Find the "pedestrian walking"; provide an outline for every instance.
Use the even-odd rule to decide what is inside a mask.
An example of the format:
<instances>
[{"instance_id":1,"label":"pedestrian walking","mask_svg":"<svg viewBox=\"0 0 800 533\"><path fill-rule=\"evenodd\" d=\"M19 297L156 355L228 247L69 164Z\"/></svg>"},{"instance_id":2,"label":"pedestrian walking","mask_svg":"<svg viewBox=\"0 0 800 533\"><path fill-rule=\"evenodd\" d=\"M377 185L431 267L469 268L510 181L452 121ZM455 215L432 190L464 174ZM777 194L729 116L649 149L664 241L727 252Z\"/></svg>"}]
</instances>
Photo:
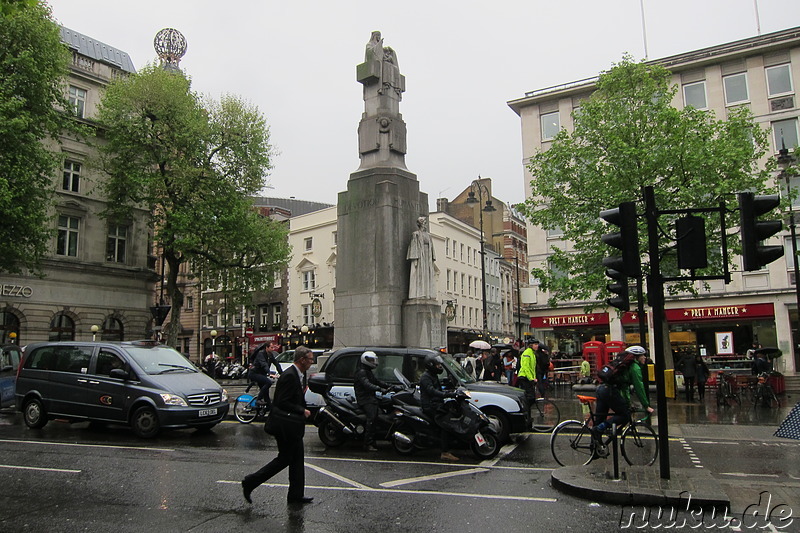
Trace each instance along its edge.
<instances>
[{"instance_id":1,"label":"pedestrian walking","mask_svg":"<svg viewBox=\"0 0 800 533\"><path fill-rule=\"evenodd\" d=\"M517 363L516 350L514 349L510 349L506 351L503 357L503 366L504 372L508 385L513 386L515 385L515 371Z\"/></svg>"},{"instance_id":2,"label":"pedestrian walking","mask_svg":"<svg viewBox=\"0 0 800 533\"><path fill-rule=\"evenodd\" d=\"M252 503L251 494L254 489L284 469L289 467L289 486L287 502L291 504L310 504L314 498L304 496L304 459L303 438L305 430L305 423L312 413L306 408L304 397L306 377L305 373L314 363L313 353L306 346L300 346L295 350L294 364L282 373L276 385L272 409L265 427L276 439L278 447L278 455L266 465L254 473L246 476L241 483L244 497L248 503Z\"/></svg>"},{"instance_id":3,"label":"pedestrian walking","mask_svg":"<svg viewBox=\"0 0 800 533\"><path fill-rule=\"evenodd\" d=\"M694 389L697 369L696 368L696 359L693 355L686 353L679 362L679 367L684 377L684 382L686 398L686 402L692 402L694 398Z\"/></svg>"},{"instance_id":4,"label":"pedestrian walking","mask_svg":"<svg viewBox=\"0 0 800 533\"><path fill-rule=\"evenodd\" d=\"M699 399L701 402L704 400L706 383L710 375L710 370L700 354L695 355L696 381Z\"/></svg>"}]
</instances>

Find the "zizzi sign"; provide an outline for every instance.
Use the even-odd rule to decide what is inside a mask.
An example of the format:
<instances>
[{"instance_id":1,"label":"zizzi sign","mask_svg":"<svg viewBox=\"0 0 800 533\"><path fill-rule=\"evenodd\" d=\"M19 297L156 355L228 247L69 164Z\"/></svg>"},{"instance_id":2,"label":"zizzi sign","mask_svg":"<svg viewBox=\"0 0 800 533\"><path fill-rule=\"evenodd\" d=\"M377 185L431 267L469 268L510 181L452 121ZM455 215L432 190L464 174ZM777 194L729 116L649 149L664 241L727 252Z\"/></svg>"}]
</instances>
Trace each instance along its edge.
<instances>
[{"instance_id":1,"label":"zizzi sign","mask_svg":"<svg viewBox=\"0 0 800 533\"><path fill-rule=\"evenodd\" d=\"M28 286L17 285L13 284L0 284L0 295L4 296L15 297L20 297L29 298L32 296L33 292L32 288Z\"/></svg>"}]
</instances>

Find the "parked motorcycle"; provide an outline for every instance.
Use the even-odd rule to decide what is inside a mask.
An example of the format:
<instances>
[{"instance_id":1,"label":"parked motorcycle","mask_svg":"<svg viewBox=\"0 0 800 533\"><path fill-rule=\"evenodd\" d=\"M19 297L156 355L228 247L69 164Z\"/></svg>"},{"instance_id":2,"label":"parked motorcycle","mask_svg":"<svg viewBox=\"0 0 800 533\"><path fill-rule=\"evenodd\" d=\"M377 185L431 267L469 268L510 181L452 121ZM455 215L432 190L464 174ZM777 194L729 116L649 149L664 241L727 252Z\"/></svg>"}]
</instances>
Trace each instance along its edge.
<instances>
[{"instance_id":1,"label":"parked motorcycle","mask_svg":"<svg viewBox=\"0 0 800 533\"><path fill-rule=\"evenodd\" d=\"M445 399L445 414L438 420L446 429L452 438L465 447L469 447L477 458L482 460L494 458L500 451L497 422L487 416L470 402L470 392L463 388L457 388L454 398ZM396 428L392 435L392 443L396 451L402 455L408 455L419 449L438 448L440 444L440 426L424 413L416 398L413 403L403 401L404 396L395 395L394 409L399 412L396 416ZM399 377L404 384L409 391L411 384L401 375Z\"/></svg>"},{"instance_id":2,"label":"parked motorcycle","mask_svg":"<svg viewBox=\"0 0 800 533\"><path fill-rule=\"evenodd\" d=\"M339 396L330 394L331 385L326 380L324 374L316 374L309 378L308 385L311 390L325 398L326 405L320 408L314 419L314 424L319 428L318 433L321 441L328 447L337 447L349 440L363 441L366 424L366 415L351 395ZM411 395L406 392L391 392L378 395L380 409L375 428L374 436L376 440L392 440L396 419L393 411L393 407L397 394Z\"/></svg>"}]
</instances>

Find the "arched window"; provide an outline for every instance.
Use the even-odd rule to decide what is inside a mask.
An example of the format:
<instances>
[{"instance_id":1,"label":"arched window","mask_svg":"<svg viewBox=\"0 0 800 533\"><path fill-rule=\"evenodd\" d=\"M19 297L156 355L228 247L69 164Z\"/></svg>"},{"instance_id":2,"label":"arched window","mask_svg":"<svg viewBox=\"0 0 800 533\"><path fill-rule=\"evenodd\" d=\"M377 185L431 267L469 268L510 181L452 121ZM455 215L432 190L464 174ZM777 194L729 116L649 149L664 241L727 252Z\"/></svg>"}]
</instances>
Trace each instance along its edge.
<instances>
[{"instance_id":1,"label":"arched window","mask_svg":"<svg viewBox=\"0 0 800 533\"><path fill-rule=\"evenodd\" d=\"M70 317L62 313L60 313L53 318L50 325L49 341L70 341L75 340L75 323Z\"/></svg>"},{"instance_id":2,"label":"arched window","mask_svg":"<svg viewBox=\"0 0 800 533\"><path fill-rule=\"evenodd\" d=\"M19 345L20 341L19 333L20 331L20 323L19 318L14 314L3 310L0 314L0 344L10 343L11 339L10 334L13 332L16 336L15 343Z\"/></svg>"},{"instance_id":3,"label":"arched window","mask_svg":"<svg viewBox=\"0 0 800 533\"><path fill-rule=\"evenodd\" d=\"M106 341L124 341L124 333L123 326L120 320L112 317L107 317L103 324L101 336L101 340Z\"/></svg>"}]
</instances>

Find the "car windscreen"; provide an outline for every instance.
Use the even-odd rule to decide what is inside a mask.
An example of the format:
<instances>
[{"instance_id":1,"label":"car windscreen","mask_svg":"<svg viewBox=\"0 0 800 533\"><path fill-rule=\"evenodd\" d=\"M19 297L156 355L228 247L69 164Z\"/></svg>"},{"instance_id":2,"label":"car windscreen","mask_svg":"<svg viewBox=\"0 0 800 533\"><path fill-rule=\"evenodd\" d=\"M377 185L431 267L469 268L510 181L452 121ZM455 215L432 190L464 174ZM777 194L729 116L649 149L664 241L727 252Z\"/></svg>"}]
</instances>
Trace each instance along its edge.
<instances>
[{"instance_id":1,"label":"car windscreen","mask_svg":"<svg viewBox=\"0 0 800 533\"><path fill-rule=\"evenodd\" d=\"M466 384L476 382L466 371L459 362L454 359L450 354L441 354L445 365L456 377L460 382Z\"/></svg>"},{"instance_id":2,"label":"car windscreen","mask_svg":"<svg viewBox=\"0 0 800 533\"><path fill-rule=\"evenodd\" d=\"M294 350L289 350L278 355L276 359L279 363L294 363Z\"/></svg>"},{"instance_id":3,"label":"car windscreen","mask_svg":"<svg viewBox=\"0 0 800 533\"><path fill-rule=\"evenodd\" d=\"M194 373L199 371L196 367L182 355L174 349L162 346L156 347L144 347L126 346L126 351L136 362L142 369L146 373L152 375L170 373L190 372Z\"/></svg>"}]
</instances>

